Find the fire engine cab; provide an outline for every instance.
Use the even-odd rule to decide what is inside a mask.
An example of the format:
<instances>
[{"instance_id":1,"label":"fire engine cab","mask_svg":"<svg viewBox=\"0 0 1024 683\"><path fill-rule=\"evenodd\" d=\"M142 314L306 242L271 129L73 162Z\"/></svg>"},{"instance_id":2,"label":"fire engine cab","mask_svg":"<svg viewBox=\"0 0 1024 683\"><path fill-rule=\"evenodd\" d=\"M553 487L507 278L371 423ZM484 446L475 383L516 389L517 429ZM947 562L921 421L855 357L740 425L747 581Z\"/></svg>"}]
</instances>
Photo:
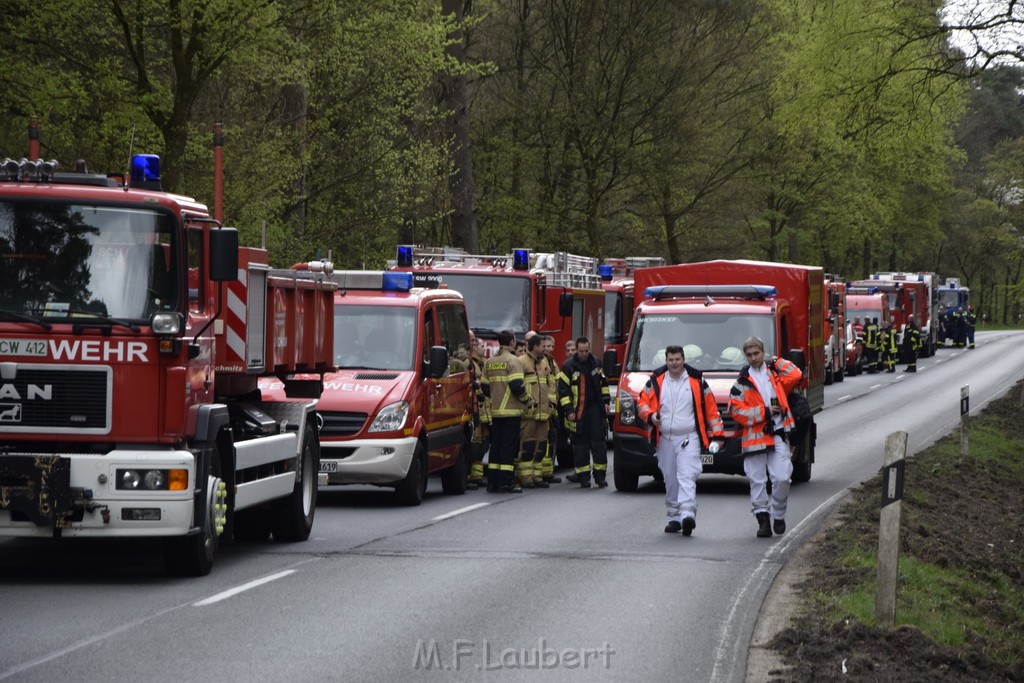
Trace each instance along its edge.
<instances>
[{"instance_id":1,"label":"fire engine cab","mask_svg":"<svg viewBox=\"0 0 1024 683\"><path fill-rule=\"evenodd\" d=\"M469 328L462 294L445 287L434 289L413 287L413 273L392 271L337 271L331 276L339 288L335 296L334 361L338 371L326 375L318 409L322 418L320 471L327 484L369 484L394 488L398 503L418 506L424 497L428 474L439 474L444 493L459 495L466 490L474 400L469 361ZM279 396L285 387L273 379L266 379L263 389Z\"/></svg>"},{"instance_id":2,"label":"fire engine cab","mask_svg":"<svg viewBox=\"0 0 1024 683\"><path fill-rule=\"evenodd\" d=\"M200 575L210 572L223 533L301 542L309 536L315 510L319 448L315 400L262 400L256 387L259 375L273 374L290 383L293 372L321 373L331 368L333 283L322 278L299 281L269 268L265 250L239 248L237 233L210 216L204 204L159 190L159 158L142 154L133 160L131 179L57 172L55 162L5 160L0 167L0 379L3 397L0 404L0 535L45 538L159 537L163 542L165 566L173 574Z\"/></svg>"}]
</instances>

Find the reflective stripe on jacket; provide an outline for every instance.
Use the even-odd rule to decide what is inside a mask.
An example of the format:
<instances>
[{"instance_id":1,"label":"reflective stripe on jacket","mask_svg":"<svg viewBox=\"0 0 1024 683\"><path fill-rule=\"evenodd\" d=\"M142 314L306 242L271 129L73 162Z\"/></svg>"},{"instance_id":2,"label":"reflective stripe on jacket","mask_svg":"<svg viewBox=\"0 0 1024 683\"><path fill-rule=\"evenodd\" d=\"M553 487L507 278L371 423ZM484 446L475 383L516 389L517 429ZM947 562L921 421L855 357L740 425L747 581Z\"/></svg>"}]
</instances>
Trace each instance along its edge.
<instances>
[{"instance_id":1,"label":"reflective stripe on jacket","mask_svg":"<svg viewBox=\"0 0 1024 683\"><path fill-rule=\"evenodd\" d=\"M550 365L544 357L536 359L528 353L519 357L524 369L524 383L529 394L535 404L534 408L527 410L523 415L524 419L546 421L549 417L551 406L551 386L553 378Z\"/></svg>"},{"instance_id":2,"label":"reflective stripe on jacket","mask_svg":"<svg viewBox=\"0 0 1024 683\"><path fill-rule=\"evenodd\" d=\"M524 384L524 372L519 358L514 353L511 347L501 347L500 352L485 362L482 383L483 392L490 398L490 412L492 419L522 416L526 408L531 402Z\"/></svg>"},{"instance_id":3,"label":"reflective stripe on jacket","mask_svg":"<svg viewBox=\"0 0 1024 683\"><path fill-rule=\"evenodd\" d=\"M729 413L741 428L741 452L746 455L765 451L769 447L774 447L774 437L766 431L766 426L772 418L756 385L749 373L749 366L744 366L730 392ZM782 410L783 431L788 432L796 426L788 404L788 395L799 383L803 374L793 362L777 357L771 357L765 361L769 371L768 375Z\"/></svg>"},{"instance_id":4,"label":"reflective stripe on jacket","mask_svg":"<svg viewBox=\"0 0 1024 683\"><path fill-rule=\"evenodd\" d=\"M711 437L724 438L723 423L708 383L703 380L702 373L688 365L684 365L684 370L687 374L693 400L695 424L695 430L700 436L702 446L705 450L709 446ZM664 381L668 377L667 366L663 366L653 373L638 398L638 416L651 427L651 442L656 448L661 432L652 422L651 417L660 411L660 396Z\"/></svg>"},{"instance_id":5,"label":"reflective stripe on jacket","mask_svg":"<svg viewBox=\"0 0 1024 683\"><path fill-rule=\"evenodd\" d=\"M557 378L559 410L563 417L573 413L579 421L587 407L586 400L586 383L591 381L603 405L608 405L610 401L610 392L600 362L592 354L585 365L579 361L577 355L573 354L563 365ZM565 426L573 432L577 429L574 421L565 420Z\"/></svg>"}]
</instances>

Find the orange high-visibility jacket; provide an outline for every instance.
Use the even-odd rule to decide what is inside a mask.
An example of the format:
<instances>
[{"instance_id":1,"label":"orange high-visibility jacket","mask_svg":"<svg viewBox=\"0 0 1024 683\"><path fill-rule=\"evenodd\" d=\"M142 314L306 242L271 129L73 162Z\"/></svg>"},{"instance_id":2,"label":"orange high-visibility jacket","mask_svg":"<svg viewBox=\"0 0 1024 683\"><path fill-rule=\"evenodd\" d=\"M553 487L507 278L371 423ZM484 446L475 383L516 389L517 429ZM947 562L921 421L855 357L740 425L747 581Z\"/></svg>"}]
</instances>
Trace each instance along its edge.
<instances>
[{"instance_id":1,"label":"orange high-visibility jacket","mask_svg":"<svg viewBox=\"0 0 1024 683\"><path fill-rule=\"evenodd\" d=\"M766 432L766 427L771 418L770 412L749 373L749 366L745 366L741 371L730 392L729 413L741 428L741 452L745 455L763 452L769 447L774 447L774 437ZM783 431L788 432L796 426L788 403L788 395L799 383L802 377L801 371L793 362L777 357L772 357L765 360L769 373L769 377L782 410L783 424Z\"/></svg>"},{"instance_id":2,"label":"orange high-visibility jacket","mask_svg":"<svg viewBox=\"0 0 1024 683\"><path fill-rule=\"evenodd\" d=\"M707 449L711 438L724 438L723 423L712 393L707 383L703 380L702 373L688 365L684 365L693 399L695 426L695 430L700 436L702 447ZM656 447L661 432L652 422L651 417L660 410L660 396L664 380L668 376L667 367L663 366L654 372L642 391L638 400L638 416L651 427L651 443Z\"/></svg>"}]
</instances>

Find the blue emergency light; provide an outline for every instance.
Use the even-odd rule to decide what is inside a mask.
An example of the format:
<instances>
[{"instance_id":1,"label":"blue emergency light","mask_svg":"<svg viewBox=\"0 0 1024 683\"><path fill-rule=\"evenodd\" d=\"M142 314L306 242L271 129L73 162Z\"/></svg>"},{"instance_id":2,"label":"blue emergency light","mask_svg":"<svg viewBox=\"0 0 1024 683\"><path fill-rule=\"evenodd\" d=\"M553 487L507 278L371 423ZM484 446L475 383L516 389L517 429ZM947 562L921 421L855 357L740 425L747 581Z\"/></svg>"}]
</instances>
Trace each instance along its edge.
<instances>
[{"instance_id":1,"label":"blue emergency light","mask_svg":"<svg viewBox=\"0 0 1024 683\"><path fill-rule=\"evenodd\" d=\"M519 271L524 271L529 270L529 249L513 249L513 269Z\"/></svg>"},{"instance_id":2,"label":"blue emergency light","mask_svg":"<svg viewBox=\"0 0 1024 683\"><path fill-rule=\"evenodd\" d=\"M160 182L160 159L158 155L150 154L137 154L132 156L130 176L133 186L146 187L154 187L159 188Z\"/></svg>"},{"instance_id":3,"label":"blue emergency light","mask_svg":"<svg viewBox=\"0 0 1024 683\"><path fill-rule=\"evenodd\" d=\"M414 245L397 245L397 267L410 267L413 265L414 255Z\"/></svg>"},{"instance_id":4,"label":"blue emergency light","mask_svg":"<svg viewBox=\"0 0 1024 683\"><path fill-rule=\"evenodd\" d=\"M399 272L389 271L383 273L382 288L383 291L401 292L408 292L413 286L413 273L409 272Z\"/></svg>"},{"instance_id":5,"label":"blue emergency light","mask_svg":"<svg viewBox=\"0 0 1024 683\"><path fill-rule=\"evenodd\" d=\"M614 267L611 265L598 265L598 273L603 281L611 281L613 277L614 271Z\"/></svg>"}]
</instances>

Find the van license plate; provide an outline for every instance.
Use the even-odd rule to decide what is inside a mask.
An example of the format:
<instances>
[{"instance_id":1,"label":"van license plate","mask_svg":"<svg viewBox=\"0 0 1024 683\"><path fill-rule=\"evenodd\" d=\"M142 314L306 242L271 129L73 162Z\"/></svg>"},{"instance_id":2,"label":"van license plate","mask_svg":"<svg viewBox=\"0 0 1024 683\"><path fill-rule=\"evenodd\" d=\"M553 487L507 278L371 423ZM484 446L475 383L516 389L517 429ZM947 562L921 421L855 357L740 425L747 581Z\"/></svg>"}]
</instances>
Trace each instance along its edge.
<instances>
[{"instance_id":1,"label":"van license plate","mask_svg":"<svg viewBox=\"0 0 1024 683\"><path fill-rule=\"evenodd\" d=\"M321 461L319 471L323 473L333 473L338 471L338 465L337 461Z\"/></svg>"},{"instance_id":2,"label":"van license plate","mask_svg":"<svg viewBox=\"0 0 1024 683\"><path fill-rule=\"evenodd\" d=\"M702 465L714 465L714 455L709 453L705 454L703 452L700 456L700 460Z\"/></svg>"}]
</instances>

